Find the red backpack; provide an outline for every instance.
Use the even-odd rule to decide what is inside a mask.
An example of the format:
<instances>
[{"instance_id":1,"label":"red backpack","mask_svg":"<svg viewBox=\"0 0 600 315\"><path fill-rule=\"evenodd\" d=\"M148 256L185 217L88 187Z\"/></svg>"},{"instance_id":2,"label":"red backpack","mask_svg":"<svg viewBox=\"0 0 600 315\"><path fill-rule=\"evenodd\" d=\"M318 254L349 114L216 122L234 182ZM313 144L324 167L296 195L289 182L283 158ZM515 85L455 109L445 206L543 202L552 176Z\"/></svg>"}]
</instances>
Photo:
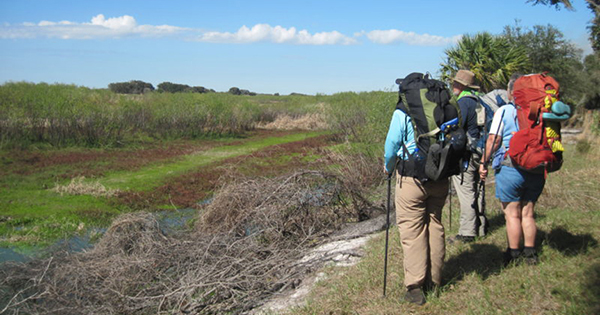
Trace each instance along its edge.
<instances>
[{"instance_id":1,"label":"red backpack","mask_svg":"<svg viewBox=\"0 0 600 315\"><path fill-rule=\"evenodd\" d=\"M541 173L545 174L556 171L562 166L562 152L553 152L548 140L542 116L546 104L551 104L558 99L558 93L559 85L557 81L551 77L544 74L532 74L521 77L515 81L513 91L515 105L517 109L517 116L519 131L514 134L509 144L508 154L511 158L514 165L524 170L534 173Z\"/></svg>"}]
</instances>

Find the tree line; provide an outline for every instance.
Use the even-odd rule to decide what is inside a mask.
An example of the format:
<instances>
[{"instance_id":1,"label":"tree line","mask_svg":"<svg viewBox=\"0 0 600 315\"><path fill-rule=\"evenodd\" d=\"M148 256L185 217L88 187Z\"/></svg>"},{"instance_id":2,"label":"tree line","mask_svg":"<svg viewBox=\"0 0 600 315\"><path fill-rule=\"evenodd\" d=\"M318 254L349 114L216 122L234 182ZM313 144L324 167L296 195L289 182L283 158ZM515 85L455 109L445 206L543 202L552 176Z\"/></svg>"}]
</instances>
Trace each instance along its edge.
<instances>
[{"instance_id":1,"label":"tree line","mask_svg":"<svg viewBox=\"0 0 600 315\"><path fill-rule=\"evenodd\" d=\"M468 69L474 72L483 91L485 92L500 88L505 89L511 75L516 72L525 74L546 72L558 80L561 85L561 98L575 105L581 105L588 109L595 109L600 108L600 54L597 50L583 58L583 51L573 43L565 39L563 33L552 25L537 25L531 28L525 28L517 21L514 25L506 26L502 33L495 35L485 32L464 35L455 45L445 50L445 57L440 65L441 79L449 83L459 69ZM593 44L594 50L597 45Z\"/></svg>"},{"instance_id":2,"label":"tree line","mask_svg":"<svg viewBox=\"0 0 600 315\"><path fill-rule=\"evenodd\" d=\"M150 83L139 80L133 80L126 82L120 82L110 83L108 86L109 90L115 93L122 94L142 94L155 91L161 93L165 92L170 93L215 93L217 92L213 89L206 88L202 86L190 86L186 84L181 84L169 82L163 82L157 85L157 89ZM235 95L247 95L254 96L258 94L245 89L241 89L237 87L231 87L227 93ZM274 94L278 96L278 93Z\"/></svg>"}]
</instances>

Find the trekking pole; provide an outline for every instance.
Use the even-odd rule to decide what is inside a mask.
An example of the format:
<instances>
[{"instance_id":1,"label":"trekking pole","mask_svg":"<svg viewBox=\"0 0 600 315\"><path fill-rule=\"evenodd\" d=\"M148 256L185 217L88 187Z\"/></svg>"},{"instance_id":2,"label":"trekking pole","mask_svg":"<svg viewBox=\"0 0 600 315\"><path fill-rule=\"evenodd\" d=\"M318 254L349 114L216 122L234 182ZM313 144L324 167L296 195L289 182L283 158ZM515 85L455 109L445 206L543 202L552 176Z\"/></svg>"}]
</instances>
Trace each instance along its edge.
<instances>
[{"instance_id":1,"label":"trekking pole","mask_svg":"<svg viewBox=\"0 0 600 315\"><path fill-rule=\"evenodd\" d=\"M485 232L488 221L485 215L485 180L480 179L479 184L476 188L474 199L472 206L475 210L476 220L478 229L477 234L483 234L480 231L482 222L484 226L483 228ZM483 128L483 146L481 156L482 158L486 157L487 142L489 135L489 124L486 113ZM488 163L486 159L483 164L487 170ZM479 167L477 167L476 176L479 176ZM494 138L494 142L497 137L498 129ZM479 202L480 196L482 201L481 206ZM484 107L484 114L488 109ZM480 216L483 217L484 222L481 221ZM483 103L479 97L478 96L479 101ZM474 166L478 164L474 162ZM482 190L483 195L480 195Z\"/></svg>"},{"instance_id":2,"label":"trekking pole","mask_svg":"<svg viewBox=\"0 0 600 315\"><path fill-rule=\"evenodd\" d=\"M450 181L449 186L449 232L452 228L452 181Z\"/></svg>"},{"instance_id":3,"label":"trekking pole","mask_svg":"<svg viewBox=\"0 0 600 315\"><path fill-rule=\"evenodd\" d=\"M483 181L481 185L481 208L485 211L486 204L485 193L486 190L485 186L485 181Z\"/></svg>"},{"instance_id":4,"label":"trekking pole","mask_svg":"<svg viewBox=\"0 0 600 315\"><path fill-rule=\"evenodd\" d=\"M387 209L386 230L385 247L384 270L383 295L384 298L386 295L387 273L388 250L389 235L390 217L390 213L391 185L391 174L389 175L387 179Z\"/></svg>"},{"instance_id":5,"label":"trekking pole","mask_svg":"<svg viewBox=\"0 0 600 315\"><path fill-rule=\"evenodd\" d=\"M483 209L479 206L480 193L482 186L484 186L486 181L480 180L479 181L475 188L475 192L473 201L470 207L474 210L475 214L475 221L476 230L477 235L480 235L479 230L482 224L485 224L485 222L482 222L480 217L482 216L484 217ZM472 157L472 161L473 165L476 165L475 161L474 163L475 158ZM478 167L477 166L476 176L480 176L479 175ZM485 143L484 145L483 154L485 154Z\"/></svg>"},{"instance_id":6,"label":"trekking pole","mask_svg":"<svg viewBox=\"0 0 600 315\"><path fill-rule=\"evenodd\" d=\"M482 181L480 185L481 185L481 204L480 211L485 219L484 228L484 232L486 235L490 225L489 221L485 215L486 209L486 203L485 192L486 190L485 185L485 181Z\"/></svg>"}]
</instances>

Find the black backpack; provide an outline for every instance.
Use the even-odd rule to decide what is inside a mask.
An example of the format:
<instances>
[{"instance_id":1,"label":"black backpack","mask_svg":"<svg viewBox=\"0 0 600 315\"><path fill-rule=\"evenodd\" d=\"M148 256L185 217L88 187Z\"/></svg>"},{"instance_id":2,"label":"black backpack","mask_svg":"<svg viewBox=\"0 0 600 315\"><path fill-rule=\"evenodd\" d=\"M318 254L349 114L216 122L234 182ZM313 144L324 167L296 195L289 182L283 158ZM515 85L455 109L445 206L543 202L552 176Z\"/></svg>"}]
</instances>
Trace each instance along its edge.
<instances>
[{"instance_id":1,"label":"black backpack","mask_svg":"<svg viewBox=\"0 0 600 315\"><path fill-rule=\"evenodd\" d=\"M461 172L463 165L463 161L468 161L467 140L465 132L461 126L460 111L458 106L455 102L451 102L451 95L445 83L431 78L421 73L412 73L403 79L397 79L396 82L399 86L399 99L396 107L411 117L417 149L406 159L399 159L398 164L399 175L417 178L422 181L444 179ZM408 151L403 141L404 151Z\"/></svg>"}]
</instances>

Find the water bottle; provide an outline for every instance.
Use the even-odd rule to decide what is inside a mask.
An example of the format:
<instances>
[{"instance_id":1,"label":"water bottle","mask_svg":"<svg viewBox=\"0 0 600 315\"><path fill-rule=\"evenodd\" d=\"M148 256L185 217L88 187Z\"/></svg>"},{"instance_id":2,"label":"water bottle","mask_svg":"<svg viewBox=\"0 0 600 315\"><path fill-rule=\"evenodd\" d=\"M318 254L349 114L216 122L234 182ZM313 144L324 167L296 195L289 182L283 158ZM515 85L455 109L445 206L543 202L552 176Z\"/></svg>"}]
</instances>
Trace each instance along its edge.
<instances>
[{"instance_id":1,"label":"water bottle","mask_svg":"<svg viewBox=\"0 0 600 315\"><path fill-rule=\"evenodd\" d=\"M416 161L423 161L425 158L425 154L417 148L416 148L413 153L413 157L414 156Z\"/></svg>"}]
</instances>

